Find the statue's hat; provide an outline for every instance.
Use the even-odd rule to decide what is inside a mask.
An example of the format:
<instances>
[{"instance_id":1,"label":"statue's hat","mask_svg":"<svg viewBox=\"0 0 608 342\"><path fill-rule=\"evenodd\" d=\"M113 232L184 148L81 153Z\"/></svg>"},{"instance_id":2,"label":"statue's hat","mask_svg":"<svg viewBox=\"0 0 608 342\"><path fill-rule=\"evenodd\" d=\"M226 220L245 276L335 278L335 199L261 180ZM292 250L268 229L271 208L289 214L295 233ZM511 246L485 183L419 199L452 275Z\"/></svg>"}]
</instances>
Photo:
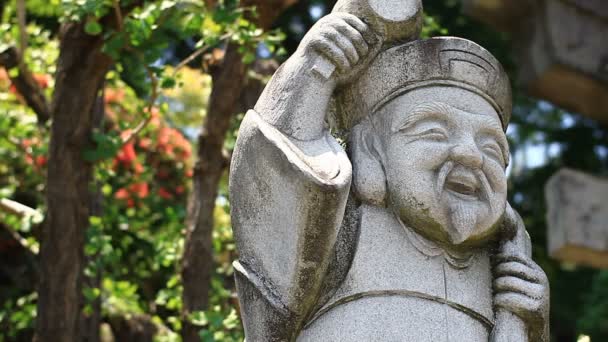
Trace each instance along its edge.
<instances>
[{"instance_id":1,"label":"statue's hat","mask_svg":"<svg viewBox=\"0 0 608 342\"><path fill-rule=\"evenodd\" d=\"M424 40L419 40L390 48L381 52L361 74L355 81L338 90L336 98L337 110L331 121L335 129L347 131L366 117L375 113L387 103L399 96L415 89L432 86L452 86L466 89L483 97L494 107L499 116L505 131L510 120L512 107L511 88L508 77L501 65L492 54L474 42L465 39L452 37L438 37Z\"/></svg>"}]
</instances>

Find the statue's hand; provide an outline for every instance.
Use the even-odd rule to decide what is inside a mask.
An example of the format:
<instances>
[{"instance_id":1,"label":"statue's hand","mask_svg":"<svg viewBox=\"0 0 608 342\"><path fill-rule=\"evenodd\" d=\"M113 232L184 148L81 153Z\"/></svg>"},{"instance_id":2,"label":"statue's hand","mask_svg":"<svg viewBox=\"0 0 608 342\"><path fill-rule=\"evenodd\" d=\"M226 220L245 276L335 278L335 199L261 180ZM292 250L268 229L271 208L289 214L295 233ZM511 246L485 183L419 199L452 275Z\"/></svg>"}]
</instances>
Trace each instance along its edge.
<instances>
[{"instance_id":1,"label":"statue's hand","mask_svg":"<svg viewBox=\"0 0 608 342\"><path fill-rule=\"evenodd\" d=\"M297 140L306 141L319 139L326 130L326 118L334 91L337 87L350 81L375 58L382 45L382 40L361 20L353 15L345 13L332 13L318 21L302 40L298 49L275 74L263 92L255 107L256 112L260 114L264 120L285 134Z\"/></svg>"},{"instance_id":2,"label":"statue's hand","mask_svg":"<svg viewBox=\"0 0 608 342\"><path fill-rule=\"evenodd\" d=\"M520 317L527 324L531 337L531 341L544 341L548 340L549 300L550 294L548 278L542 269L527 255L529 251L529 242L522 219L509 205L507 209L506 224L513 224L516 235L514 239L503 243L498 254L494 256L494 288L495 292L494 303L496 307L504 309Z\"/></svg>"},{"instance_id":3,"label":"statue's hand","mask_svg":"<svg viewBox=\"0 0 608 342\"><path fill-rule=\"evenodd\" d=\"M298 50L301 56L308 59L311 71L316 72L323 78L336 80L338 84L348 82L361 69L369 63L379 49L380 40L363 21L351 14L345 13L331 13L318 21L303 39Z\"/></svg>"},{"instance_id":4,"label":"statue's hand","mask_svg":"<svg viewBox=\"0 0 608 342\"><path fill-rule=\"evenodd\" d=\"M495 295L495 305L503 308L521 317L524 321L538 323L543 323L547 321L549 302L549 286L547 277L541 268L533 261L529 258L521 255L508 255L500 254L495 257L497 264L494 271L495 277L494 283Z\"/></svg>"}]
</instances>

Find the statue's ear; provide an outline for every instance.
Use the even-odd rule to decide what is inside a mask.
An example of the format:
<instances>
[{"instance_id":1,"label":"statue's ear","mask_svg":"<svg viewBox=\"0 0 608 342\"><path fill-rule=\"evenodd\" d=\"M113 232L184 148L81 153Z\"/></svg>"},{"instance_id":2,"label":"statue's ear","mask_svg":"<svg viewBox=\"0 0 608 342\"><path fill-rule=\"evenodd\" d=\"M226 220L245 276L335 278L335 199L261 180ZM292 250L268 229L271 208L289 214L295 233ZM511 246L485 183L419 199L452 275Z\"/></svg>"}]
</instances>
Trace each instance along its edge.
<instances>
[{"instance_id":1,"label":"statue's ear","mask_svg":"<svg viewBox=\"0 0 608 342\"><path fill-rule=\"evenodd\" d=\"M354 189L356 196L361 202L383 207L386 206L387 188L385 171L383 164L382 151L380 148L378 138L373 132L373 128L369 122L364 122L354 127L351 132L350 147L350 154L353 166L353 179Z\"/></svg>"}]
</instances>

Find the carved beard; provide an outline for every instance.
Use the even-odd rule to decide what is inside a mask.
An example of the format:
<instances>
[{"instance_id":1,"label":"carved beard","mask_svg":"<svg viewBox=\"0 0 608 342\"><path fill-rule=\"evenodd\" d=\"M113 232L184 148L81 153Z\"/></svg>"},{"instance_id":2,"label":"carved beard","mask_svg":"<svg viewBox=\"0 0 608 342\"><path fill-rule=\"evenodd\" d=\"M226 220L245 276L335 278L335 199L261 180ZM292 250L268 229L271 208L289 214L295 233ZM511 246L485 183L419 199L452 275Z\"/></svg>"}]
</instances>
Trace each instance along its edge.
<instances>
[{"instance_id":1,"label":"carved beard","mask_svg":"<svg viewBox=\"0 0 608 342\"><path fill-rule=\"evenodd\" d=\"M482 215L479 211L480 207L459 201L458 202L450 204L449 211L450 229L449 234L453 243L458 245L466 241L476 229L478 221L478 217Z\"/></svg>"},{"instance_id":2,"label":"carved beard","mask_svg":"<svg viewBox=\"0 0 608 342\"><path fill-rule=\"evenodd\" d=\"M470 239L475 233L479 233L480 225L484 223L484 218L488 218L495 208L493 208L493 203L490 199L492 189L483 171L477 170L473 170L481 185L481 200L473 202L464 200L455 200L446 196L446 181L448 176L453 169L455 165L453 161L447 161L439 171L436 187L439 199L444 203L446 210L447 221L448 220L446 229L452 243L458 245Z\"/></svg>"}]
</instances>

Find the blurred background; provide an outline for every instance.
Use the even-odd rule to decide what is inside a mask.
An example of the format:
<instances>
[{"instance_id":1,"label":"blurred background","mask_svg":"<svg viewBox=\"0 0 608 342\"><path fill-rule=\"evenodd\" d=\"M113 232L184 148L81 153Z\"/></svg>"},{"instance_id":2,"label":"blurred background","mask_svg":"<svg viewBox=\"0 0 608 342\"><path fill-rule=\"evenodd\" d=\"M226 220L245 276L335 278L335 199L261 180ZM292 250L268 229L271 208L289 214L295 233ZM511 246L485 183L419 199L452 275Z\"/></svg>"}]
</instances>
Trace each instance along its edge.
<instances>
[{"instance_id":1,"label":"blurred background","mask_svg":"<svg viewBox=\"0 0 608 342\"><path fill-rule=\"evenodd\" d=\"M335 1L307 0L2 0L0 10L0 341L163 341L243 341L231 263L237 257L232 236L227 181L231 152L244 111L252 108L269 77L294 50L308 29L331 9ZM509 168L510 202L522 215L533 242L533 255L550 278L552 341L608 342L608 209L608 142L608 3L601 0L425 0L424 36L451 35L470 39L489 49L503 64L511 76L514 93L514 115L508 132L513 160Z\"/></svg>"}]
</instances>

